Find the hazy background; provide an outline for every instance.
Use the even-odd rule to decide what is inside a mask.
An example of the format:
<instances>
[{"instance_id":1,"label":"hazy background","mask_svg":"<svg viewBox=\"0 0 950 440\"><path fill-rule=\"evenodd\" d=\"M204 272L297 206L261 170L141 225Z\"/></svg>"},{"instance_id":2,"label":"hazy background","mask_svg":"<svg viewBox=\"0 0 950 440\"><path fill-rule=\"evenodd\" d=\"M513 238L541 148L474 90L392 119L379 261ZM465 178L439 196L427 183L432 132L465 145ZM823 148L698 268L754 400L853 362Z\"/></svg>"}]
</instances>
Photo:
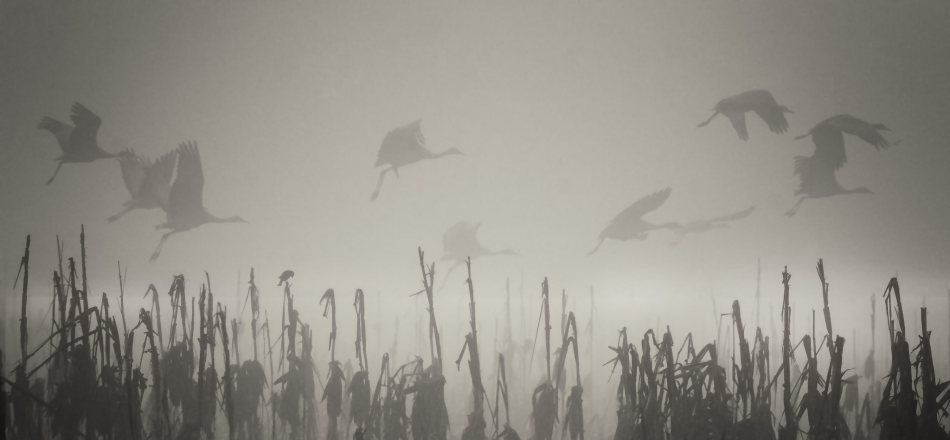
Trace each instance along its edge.
<instances>
[{"instance_id":1,"label":"hazy background","mask_svg":"<svg viewBox=\"0 0 950 440\"><path fill-rule=\"evenodd\" d=\"M358 286L367 292L367 316L389 328L395 315L405 315L400 331L408 335L421 308L403 298L421 288L417 245L433 260L442 256L442 233L459 220L484 221L479 238L489 249L513 248L520 256L476 259L474 277L484 327L503 317L497 305L509 276L515 293L523 281L531 328L543 277L548 276L555 293L564 288L586 318L589 285L600 295L598 334L609 339L624 324L636 335L657 323L670 324L678 340L689 330L714 338L711 291L721 314L736 297L750 311L756 286L756 261L761 257L763 314L781 304L781 268L788 265L799 330L822 303L814 263L825 258L837 329L850 341L853 326L866 333L870 294L881 295L890 277L899 273L907 310L916 310L927 296L938 359L946 357L950 242L950 148L950 5L944 1L676 1L286 2L6 1L0 6L0 282L11 310L2 316L12 332L19 303L13 283L26 235L32 233L31 309L45 309L55 265L57 233L66 243L65 256L78 257L80 224L86 228L91 294L117 294L116 262L128 268L128 293L134 305L151 282L164 294L173 275L184 272L192 295L208 271L219 297L243 292L249 269L255 267L266 300L279 301L276 276L285 269L295 270L294 292L318 334L328 326L315 302L327 287L338 291L341 320L350 318L352 293ZM53 185L44 185L60 152L52 134L35 128L43 115L68 121L70 104L79 101L103 118L98 143L110 153L129 148L154 158L190 139L199 142L205 176L204 205L216 216L241 215L249 224L208 225L170 238L158 262L147 261L162 234L153 227L165 220L161 210L135 211L111 225L105 222L129 198L115 160L65 165ZM888 125L901 145L880 152L852 137L846 138L849 160L837 177L846 188L866 186L876 193L808 201L791 220L781 215L796 202L793 156L812 154L811 141L791 139L839 112ZM636 199L665 187L674 188L668 203L645 219L684 222L758 206L754 214L726 229L688 237L677 247L670 232L653 232L645 242L607 241L596 255L585 257L606 223ZM378 201L369 202L379 172L372 166L386 132L419 118L430 149L458 148L466 154L413 165L387 177ZM762 87L791 109L789 134L774 136L754 114L747 117L751 140L742 143L724 117L697 129L719 98ZM435 301L444 327L460 329L466 311L462 272L458 269ZM445 351L454 358L463 340L449 334ZM341 342L350 341L352 328L341 327ZM878 323L878 340L885 340L884 320ZM280 305L268 303L272 319Z\"/></svg>"}]
</instances>

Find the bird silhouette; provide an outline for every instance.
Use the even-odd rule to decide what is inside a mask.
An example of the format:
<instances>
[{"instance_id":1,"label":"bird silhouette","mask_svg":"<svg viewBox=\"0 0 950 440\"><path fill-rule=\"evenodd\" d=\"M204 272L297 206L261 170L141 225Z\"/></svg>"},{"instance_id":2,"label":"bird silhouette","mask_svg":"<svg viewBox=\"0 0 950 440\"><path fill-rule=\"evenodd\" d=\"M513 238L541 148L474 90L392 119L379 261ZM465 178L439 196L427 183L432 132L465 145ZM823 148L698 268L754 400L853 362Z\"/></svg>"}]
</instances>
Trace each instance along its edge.
<instances>
[{"instance_id":1,"label":"bird silhouette","mask_svg":"<svg viewBox=\"0 0 950 440\"><path fill-rule=\"evenodd\" d=\"M284 283L288 281L288 279L294 277L294 272L291 270L286 270L280 275L279 279L279 283L278 286L280 286Z\"/></svg>"},{"instance_id":2,"label":"bird silhouette","mask_svg":"<svg viewBox=\"0 0 950 440\"><path fill-rule=\"evenodd\" d=\"M811 135L816 147L816 154L826 161L833 163L837 172L847 161L843 136L832 135L833 131L850 134L858 137L879 150L888 148L891 144L888 140L881 135L879 131L891 131L888 127L881 123L872 124L848 114L842 114L827 119L819 123L804 135L795 137L795 139L802 139ZM816 137L816 131L822 132Z\"/></svg>"},{"instance_id":3,"label":"bird silhouette","mask_svg":"<svg viewBox=\"0 0 950 440\"><path fill-rule=\"evenodd\" d=\"M644 215L657 209L664 204L671 194L671 188L667 188L644 197L637 201L617 215L600 234L597 246L586 255L590 256L596 252L607 238L623 241L632 239L645 240L647 236L646 232L658 229L674 229L683 227L677 223L671 222L657 225L641 220Z\"/></svg>"},{"instance_id":4,"label":"bird silhouette","mask_svg":"<svg viewBox=\"0 0 950 440\"><path fill-rule=\"evenodd\" d=\"M677 238L670 245L678 245L682 240L685 235L692 233L702 233L713 229L726 228L730 228L729 222L745 218L752 214L755 209L755 205L745 210L719 217L707 219L703 219L689 222L679 228L675 228L673 231Z\"/></svg>"},{"instance_id":5,"label":"bird silhouette","mask_svg":"<svg viewBox=\"0 0 950 440\"><path fill-rule=\"evenodd\" d=\"M805 135L797 137L802 138L810 135L815 146L814 155L807 157L799 156L795 158L794 174L800 176L800 186L794 195L803 197L785 214L790 217L796 214L805 199L827 197L846 194L873 194L870 190L864 187L853 189L846 189L837 182L834 173L846 163L843 132L853 133L872 144L878 149L885 148L891 144L876 131L888 129L880 124L870 124L848 115L842 115L828 119L817 125Z\"/></svg>"},{"instance_id":6,"label":"bird silhouette","mask_svg":"<svg viewBox=\"0 0 950 440\"><path fill-rule=\"evenodd\" d=\"M443 261L454 261L454 264L447 271L439 290L443 288L449 276L455 268L464 264L467 258L475 259L483 256L500 255L519 255L511 249L505 249L497 251L490 250L486 248L478 241L477 236L478 230L482 223L478 222L473 224L463 221L459 221L443 234L443 248L444 254L442 258Z\"/></svg>"},{"instance_id":7,"label":"bird silhouette","mask_svg":"<svg viewBox=\"0 0 950 440\"><path fill-rule=\"evenodd\" d=\"M218 218L207 212L203 204L203 194L204 178L197 144L193 142L179 144L178 155L177 175L171 189L166 216L166 222L156 226L156 229L172 229L163 235L159 244L149 260L154 262L158 257L168 237L174 234L190 230L208 223L248 222L238 216L234 216L226 218Z\"/></svg>"},{"instance_id":8,"label":"bird silhouette","mask_svg":"<svg viewBox=\"0 0 950 440\"><path fill-rule=\"evenodd\" d=\"M153 163L150 159L138 156L131 150L118 158L124 183L132 198L124 203L125 208L120 212L108 218L108 222L113 222L133 210L161 208L167 211L171 188L171 181L177 157L177 150L173 150L165 154Z\"/></svg>"},{"instance_id":9,"label":"bird silhouette","mask_svg":"<svg viewBox=\"0 0 950 440\"><path fill-rule=\"evenodd\" d=\"M46 183L48 185L52 183L64 163L79 163L92 162L99 159L116 157L125 153L111 154L101 149L97 142L97 133L102 121L97 115L78 102L72 106L71 120L75 126L70 125L49 117L43 117L36 129L43 129L53 133L62 151L61 155L55 159L58 163L53 175Z\"/></svg>"},{"instance_id":10,"label":"bird silhouette","mask_svg":"<svg viewBox=\"0 0 950 440\"><path fill-rule=\"evenodd\" d=\"M713 109L714 113L710 118L698 125L698 127L703 127L709 124L718 114L722 114L729 118L740 139L744 141L748 140L748 134L745 117L746 112L753 111L768 124L769 128L773 133L780 134L786 132L789 125L783 113L794 113L786 107L778 105L772 94L766 90L751 90L720 100Z\"/></svg>"},{"instance_id":11,"label":"bird silhouette","mask_svg":"<svg viewBox=\"0 0 950 440\"><path fill-rule=\"evenodd\" d=\"M389 165L389 168L383 169L380 173L376 188L371 197L371 202L378 197L386 173L392 171L399 178L398 169L404 166L428 159L435 159L450 155L463 155L457 148L450 148L439 153L433 153L425 147L425 140L421 131L421 119L392 130L383 139L375 166Z\"/></svg>"}]
</instances>

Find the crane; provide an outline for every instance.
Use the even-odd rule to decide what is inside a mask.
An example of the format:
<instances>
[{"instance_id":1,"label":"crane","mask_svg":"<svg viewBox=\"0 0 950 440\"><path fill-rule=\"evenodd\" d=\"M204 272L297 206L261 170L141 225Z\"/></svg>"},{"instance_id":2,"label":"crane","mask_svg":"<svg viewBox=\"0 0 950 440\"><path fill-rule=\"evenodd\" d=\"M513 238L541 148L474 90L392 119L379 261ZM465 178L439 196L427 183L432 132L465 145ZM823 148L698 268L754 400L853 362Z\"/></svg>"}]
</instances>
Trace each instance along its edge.
<instances>
[{"instance_id":1,"label":"crane","mask_svg":"<svg viewBox=\"0 0 950 440\"><path fill-rule=\"evenodd\" d=\"M208 223L231 223L236 222L247 223L247 221L238 216L223 218L216 217L208 212L203 205L203 194L204 178L197 144L192 141L179 144L178 153L177 175L171 189L166 216L166 222L156 226L156 229L172 229L163 235L158 246L151 256L150 261L155 261L159 256L164 244L169 236L196 228Z\"/></svg>"},{"instance_id":2,"label":"crane","mask_svg":"<svg viewBox=\"0 0 950 440\"><path fill-rule=\"evenodd\" d=\"M816 151L824 160L832 162L837 170L844 166L847 161L845 152L843 136L835 136L830 132L846 133L858 137L879 150L888 148L891 144L879 131L891 131L883 124L878 123L872 124L848 114L842 114L823 120L805 134L794 138L800 140L811 135L816 147ZM822 132L816 137L816 131Z\"/></svg>"},{"instance_id":3,"label":"crane","mask_svg":"<svg viewBox=\"0 0 950 440\"><path fill-rule=\"evenodd\" d=\"M722 114L729 118L740 139L744 141L748 141L748 133L745 118L745 112L753 111L768 124L769 128L773 133L780 134L786 132L789 125L783 113L795 113L786 107L778 104L772 94L766 90L752 90L725 98L719 101L713 109L714 113L710 118L698 125L698 127L703 127L709 124L718 114Z\"/></svg>"},{"instance_id":4,"label":"crane","mask_svg":"<svg viewBox=\"0 0 950 440\"><path fill-rule=\"evenodd\" d=\"M97 133L102 121L100 117L78 102L73 104L72 109L71 120L75 126L70 125L49 117L42 118L36 129L45 129L54 135L62 151L61 155L55 159L58 163L53 175L46 183L48 185L52 183L64 163L81 163L92 162L99 159L116 157L126 153L112 154L101 149L97 142Z\"/></svg>"},{"instance_id":5,"label":"crane","mask_svg":"<svg viewBox=\"0 0 950 440\"><path fill-rule=\"evenodd\" d=\"M171 182L177 157L177 150L173 150L165 154L153 163L149 158L137 156L133 151L127 150L126 154L118 157L124 183L132 198L123 204L125 208L120 212L108 218L108 222L113 222L133 210L161 208L167 211L171 188Z\"/></svg>"},{"instance_id":6,"label":"crane","mask_svg":"<svg viewBox=\"0 0 950 440\"><path fill-rule=\"evenodd\" d=\"M443 246L444 254L442 258L443 261L454 261L454 264L448 270L439 289L443 288L448 277L455 268L464 264L467 258L473 259L484 256L499 255L519 255L511 249L505 249L497 251L490 250L486 248L478 241L477 236L478 230L482 223L478 222L471 224L465 221L459 221L443 234Z\"/></svg>"},{"instance_id":7,"label":"crane","mask_svg":"<svg viewBox=\"0 0 950 440\"><path fill-rule=\"evenodd\" d=\"M807 157L799 156L795 158L794 174L800 176L800 186L795 195L802 196L798 201L785 215L790 217L796 214L805 199L814 198L821 198L847 194L873 194L866 186L854 189L846 189L839 184L835 177L835 172L847 161L844 152L844 140L843 131L833 124L819 123L806 136L810 135L816 148L812 156Z\"/></svg>"},{"instance_id":8,"label":"crane","mask_svg":"<svg viewBox=\"0 0 950 440\"><path fill-rule=\"evenodd\" d=\"M690 233L702 233L713 229L726 228L730 227L729 222L745 218L752 214L755 209L755 205L744 210L723 216L714 218L697 220L687 223L681 227L673 230L677 238L670 245L678 245L682 240L684 236Z\"/></svg>"},{"instance_id":9,"label":"crane","mask_svg":"<svg viewBox=\"0 0 950 440\"><path fill-rule=\"evenodd\" d=\"M645 240L648 234L646 232L658 229L675 229L683 227L677 223L671 222L657 225L641 220L644 215L657 209L665 203L671 194L671 188L666 188L640 199L618 214L599 235L599 241L596 247L586 255L590 256L595 253L607 238L623 241L632 239Z\"/></svg>"},{"instance_id":10,"label":"crane","mask_svg":"<svg viewBox=\"0 0 950 440\"><path fill-rule=\"evenodd\" d=\"M425 147L425 140L421 131L421 120L417 120L406 125L390 131L383 139L375 166L389 165L389 168L383 169L380 173L376 188L371 197L371 202L378 197L386 173L392 171L399 178L398 169L404 166L428 159L436 159L450 155L463 155L457 148L450 148L439 153L433 153Z\"/></svg>"}]
</instances>

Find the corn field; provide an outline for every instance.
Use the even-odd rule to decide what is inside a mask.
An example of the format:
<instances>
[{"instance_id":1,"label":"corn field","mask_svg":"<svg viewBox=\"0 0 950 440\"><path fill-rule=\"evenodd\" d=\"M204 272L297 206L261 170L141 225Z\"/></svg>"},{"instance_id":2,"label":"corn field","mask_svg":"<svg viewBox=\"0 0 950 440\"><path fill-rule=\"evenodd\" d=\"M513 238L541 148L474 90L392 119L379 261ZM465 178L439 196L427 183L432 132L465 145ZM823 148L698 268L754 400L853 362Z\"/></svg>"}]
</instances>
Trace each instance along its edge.
<instances>
[{"instance_id":1,"label":"corn field","mask_svg":"<svg viewBox=\"0 0 950 440\"><path fill-rule=\"evenodd\" d=\"M30 237L26 241L17 279L20 297L19 353L6 349L0 357L0 402L4 439L145 439L440 440L513 440L818 439L950 439L945 426L950 396L947 383L937 377L926 308L905 313L896 276L883 285L884 317L872 306L870 334L879 318L886 321L890 365L876 366L873 348L860 370L844 365L849 342L835 330L823 260L815 267L821 290L793 289L788 271L765 282L781 283L781 341L772 341L761 328L751 328L738 300L724 316L728 328L709 343L665 326L636 335L621 327L611 347L594 346L593 289L590 323L578 333L577 318L562 290L560 327L552 325L551 288L545 277L538 289L540 304L533 341L515 341L509 291L503 311L478 309L475 268L466 260L469 321L462 341L443 341L438 311L463 300L456 296L435 295L436 266L418 251L422 290L416 293L416 320L418 341L375 341L390 350L374 353L367 348L370 339L384 335L367 333L367 316L378 316L359 288L352 295L353 312L348 310L350 294L328 289L320 299L330 331L321 335L299 307L291 283L283 283L280 312L262 310L261 291L251 268L238 309L229 309L209 274L197 283L172 273L166 296L156 283L149 285L150 309L125 310L125 276L119 266L118 292L93 298L88 286L84 236L80 234L80 259L68 258L52 270L53 297L46 317L27 314L31 294ZM791 298L821 298L824 327L797 335L791 325ZM442 347L461 347L454 367L461 372L464 360L470 383L447 384ZM352 313L356 324L354 343L338 350L337 316ZM484 322L503 320L493 344L479 339ZM396 350L414 343L428 347L401 364ZM919 312L920 334L907 331L906 318ZM456 413L465 417L464 426L450 423Z\"/></svg>"}]
</instances>

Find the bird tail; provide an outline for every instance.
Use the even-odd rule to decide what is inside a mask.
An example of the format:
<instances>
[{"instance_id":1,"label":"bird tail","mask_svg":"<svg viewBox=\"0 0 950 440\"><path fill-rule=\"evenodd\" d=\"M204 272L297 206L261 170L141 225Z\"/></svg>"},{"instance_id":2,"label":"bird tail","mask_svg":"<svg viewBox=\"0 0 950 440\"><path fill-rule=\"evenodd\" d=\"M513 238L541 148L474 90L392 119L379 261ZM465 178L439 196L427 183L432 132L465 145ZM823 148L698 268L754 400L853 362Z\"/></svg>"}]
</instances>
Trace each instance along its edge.
<instances>
[{"instance_id":1,"label":"bird tail","mask_svg":"<svg viewBox=\"0 0 950 440\"><path fill-rule=\"evenodd\" d=\"M587 256L588 256L592 255L598 251L600 247L603 243L605 241L605 237L602 237L594 249L587 254Z\"/></svg>"},{"instance_id":2,"label":"bird tail","mask_svg":"<svg viewBox=\"0 0 950 440\"><path fill-rule=\"evenodd\" d=\"M812 134L811 131L808 132L802 135L798 136L797 136L793 139L798 140L808 137Z\"/></svg>"},{"instance_id":3,"label":"bird tail","mask_svg":"<svg viewBox=\"0 0 950 440\"><path fill-rule=\"evenodd\" d=\"M282 285L284 281L285 280L281 279L278 284L278 287L282 286Z\"/></svg>"},{"instance_id":4,"label":"bird tail","mask_svg":"<svg viewBox=\"0 0 950 440\"><path fill-rule=\"evenodd\" d=\"M703 127L709 124L713 118L715 118L719 113L718 111L714 111L713 115L711 116L705 121L697 125L699 126L696 127Z\"/></svg>"}]
</instances>

